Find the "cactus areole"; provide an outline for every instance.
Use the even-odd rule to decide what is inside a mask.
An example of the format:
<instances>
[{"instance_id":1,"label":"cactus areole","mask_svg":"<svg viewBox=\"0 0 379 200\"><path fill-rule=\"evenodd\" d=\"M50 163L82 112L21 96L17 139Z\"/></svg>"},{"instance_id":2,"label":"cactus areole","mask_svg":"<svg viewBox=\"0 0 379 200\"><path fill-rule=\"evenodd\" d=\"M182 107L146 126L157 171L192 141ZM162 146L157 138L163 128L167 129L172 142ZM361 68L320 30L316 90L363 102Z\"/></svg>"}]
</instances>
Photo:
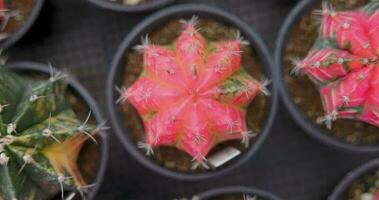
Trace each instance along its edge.
<instances>
[{"instance_id":1,"label":"cactus areole","mask_svg":"<svg viewBox=\"0 0 379 200\"><path fill-rule=\"evenodd\" d=\"M47 80L29 79L9 71L1 64L0 69L0 198L5 200L28 199L40 200L49 199L59 193L64 197L64 190L75 190L83 195L90 188L84 180L78 168L77 161L82 147L88 138L94 139L93 135L103 127L94 127L88 123L89 116L85 122L78 119L66 97L67 84L65 74L51 72L51 77Z\"/></svg>"},{"instance_id":2,"label":"cactus areole","mask_svg":"<svg viewBox=\"0 0 379 200\"><path fill-rule=\"evenodd\" d=\"M340 118L357 120L371 124L378 127L379 125L379 65L378 61L379 51L379 3L374 1L362 8L356 10L342 11L336 11L329 5L327 1L323 1L323 10L318 12L321 16L320 34L314 46L304 60L300 61L295 61L296 66L292 72L305 74L319 87L325 115L318 119L318 123L324 123L331 129L332 122Z\"/></svg>"},{"instance_id":3,"label":"cactus areole","mask_svg":"<svg viewBox=\"0 0 379 200\"><path fill-rule=\"evenodd\" d=\"M120 90L121 94L119 102L129 101L137 110L143 121L145 129L145 141L139 143L139 147L145 149L147 155L153 154L153 148L160 146L172 146L184 151L193 157L194 167L200 166L207 167L206 157L210 150L218 144L230 140L240 139L247 146L251 137L255 135L247 129L245 119L246 109L248 105L260 91L269 94L266 88L267 80L260 83L251 77L241 66L241 45L247 45L240 34L236 32L236 39L228 41L207 41L198 31L196 27L196 16L188 21L182 21L184 27L180 35L175 42L168 46L161 46L150 44L147 37L143 39L143 44L135 48L143 54L144 62L143 71L138 80L128 88Z\"/></svg>"}]
</instances>

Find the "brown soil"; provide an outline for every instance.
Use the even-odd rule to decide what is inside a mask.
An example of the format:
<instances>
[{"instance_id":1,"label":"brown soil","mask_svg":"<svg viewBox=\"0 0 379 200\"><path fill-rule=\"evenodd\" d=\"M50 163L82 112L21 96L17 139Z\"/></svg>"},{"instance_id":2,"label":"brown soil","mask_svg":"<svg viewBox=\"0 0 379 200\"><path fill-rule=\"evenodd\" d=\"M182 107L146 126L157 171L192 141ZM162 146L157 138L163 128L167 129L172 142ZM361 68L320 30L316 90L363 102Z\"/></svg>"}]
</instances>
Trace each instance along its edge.
<instances>
[{"instance_id":1,"label":"brown soil","mask_svg":"<svg viewBox=\"0 0 379 200\"><path fill-rule=\"evenodd\" d=\"M92 140L88 140L83 146L80 154L78 159L78 163L79 169L86 183L89 185L94 182L97 174L98 168L100 164L100 149L102 144L95 144ZM75 113L76 113L80 120L85 121L90 109L84 100L80 96L77 92L69 88L67 98L73 109ZM47 76L32 72L33 73L21 73L29 78L42 80L47 78ZM92 116L89 121L92 124L96 124L96 120ZM57 197L52 199L56 200L61 199L61 195L57 195ZM96 135L95 138L100 143L100 136ZM75 199L81 199L79 196L78 198Z\"/></svg>"},{"instance_id":2,"label":"brown soil","mask_svg":"<svg viewBox=\"0 0 379 200\"><path fill-rule=\"evenodd\" d=\"M154 150L154 156L151 158L161 165L169 169L182 172L193 172L191 168L192 164L190 156L183 152L171 147L159 147ZM235 28L210 20L201 19L199 22L200 32L204 35L207 40L212 41L226 40L234 38ZM264 120L266 116L267 106L267 99L262 95L258 95L251 105L248 107L247 116L247 121L249 129L259 133L263 125ZM119 109L123 115L125 127L128 127L133 139L136 143L144 140L144 128L141 120L136 110L131 105L127 104L126 105L120 106ZM143 64L143 59L141 54L140 54L133 51L126 54L127 59L122 77L123 82L118 84L127 87L134 83L141 73ZM149 34L152 43L162 45L167 45L172 43L179 36L182 26L177 20L172 20L157 30ZM242 61L245 68L251 75L259 80L264 76L262 69L262 67L257 58L256 52L250 47L243 48L243 54ZM248 150L242 146L240 141L230 141L219 145L210 152L209 156L228 146L232 146L244 152L244 151ZM194 172L197 172L204 171L204 169L199 169ZM231 162L227 163L223 167L230 165Z\"/></svg>"},{"instance_id":3,"label":"brown soil","mask_svg":"<svg viewBox=\"0 0 379 200\"><path fill-rule=\"evenodd\" d=\"M303 112L306 115L316 123L316 119L324 114L320 98L314 98L320 96L315 85L305 76L291 76L290 73L293 67L291 60L293 58L304 58L312 46L318 34L318 26L314 15L312 15L312 10L302 17L299 23L295 25L289 37L287 45L286 43L283 61L284 65L284 78L290 92L295 102ZM379 128L366 123L345 119L340 119L333 123L332 131L326 129L325 125L319 125L320 128L325 130L330 134L336 137L344 140L350 143L363 144L372 144L378 142L379 138ZM339 10L344 9L350 9L359 7L365 4L369 0L331 0L332 4ZM315 9L320 9L322 5L318 5Z\"/></svg>"},{"instance_id":4,"label":"brown soil","mask_svg":"<svg viewBox=\"0 0 379 200\"><path fill-rule=\"evenodd\" d=\"M361 195L365 193L370 193L374 194L379 191L379 170L376 170L372 172L365 175L361 177L352 184L349 188L347 192L348 198L347 200L361 200Z\"/></svg>"},{"instance_id":5,"label":"brown soil","mask_svg":"<svg viewBox=\"0 0 379 200\"><path fill-rule=\"evenodd\" d=\"M9 9L12 10L16 10L20 12L20 19L11 18L4 30L1 32L6 33L11 33L17 30L20 26L24 24L32 10L34 6L35 2L35 0L11 0L9 5Z\"/></svg>"}]
</instances>

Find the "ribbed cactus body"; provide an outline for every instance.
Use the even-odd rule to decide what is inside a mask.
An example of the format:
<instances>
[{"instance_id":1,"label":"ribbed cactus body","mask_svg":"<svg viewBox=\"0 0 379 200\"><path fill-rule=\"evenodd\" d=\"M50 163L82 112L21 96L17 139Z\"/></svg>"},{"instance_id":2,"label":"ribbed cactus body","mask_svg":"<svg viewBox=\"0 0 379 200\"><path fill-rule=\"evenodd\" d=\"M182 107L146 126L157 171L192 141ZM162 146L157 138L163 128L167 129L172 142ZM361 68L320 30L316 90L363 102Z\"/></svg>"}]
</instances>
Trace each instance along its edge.
<instances>
[{"instance_id":1,"label":"ribbed cactus body","mask_svg":"<svg viewBox=\"0 0 379 200\"><path fill-rule=\"evenodd\" d=\"M139 78L132 86L122 91L121 100L128 100L136 108L143 119L146 137L144 143L139 144L141 148L145 148L148 154L153 153L153 148L159 146L173 146L188 153L198 163L204 164L207 155L212 148L222 142L234 139L242 139L247 144L251 135L246 126L245 117L247 105L252 101L259 91L265 87L266 83L262 85L248 74L241 65L241 45L246 44L237 33L236 40L214 42L208 41L197 31L194 20L184 24L184 29L175 42L168 46L161 46L150 44L145 40L144 44L136 48L144 54L144 70Z\"/></svg>"},{"instance_id":2,"label":"ribbed cactus body","mask_svg":"<svg viewBox=\"0 0 379 200\"><path fill-rule=\"evenodd\" d=\"M378 62L379 50L379 7L378 1L372 1L366 6L357 10L341 11L336 11L328 5L327 1L325 1L321 13L322 17L319 37L314 47L303 61L297 61L295 71L305 73L319 87L322 101L325 112L325 116L319 118L319 122L325 122L330 129L333 121L339 118L343 118L359 120L379 127L379 66Z\"/></svg>"},{"instance_id":3,"label":"ribbed cactus body","mask_svg":"<svg viewBox=\"0 0 379 200\"><path fill-rule=\"evenodd\" d=\"M7 70L4 66L0 66L0 199L8 200L41 199L48 199L64 189L77 189L81 191L86 185L78 169L77 160L82 146L87 139L87 134L94 134L96 127L84 124L75 114L67 100L67 84L62 75L58 73L47 80L34 80L22 77Z\"/></svg>"}]
</instances>

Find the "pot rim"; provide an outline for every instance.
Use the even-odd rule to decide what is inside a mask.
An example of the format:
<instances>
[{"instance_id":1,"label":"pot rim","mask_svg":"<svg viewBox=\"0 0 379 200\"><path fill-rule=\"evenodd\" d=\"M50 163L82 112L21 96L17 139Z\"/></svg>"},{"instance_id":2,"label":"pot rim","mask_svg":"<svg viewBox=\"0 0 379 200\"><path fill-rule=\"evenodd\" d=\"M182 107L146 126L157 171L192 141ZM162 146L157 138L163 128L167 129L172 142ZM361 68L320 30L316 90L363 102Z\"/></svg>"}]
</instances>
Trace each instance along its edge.
<instances>
[{"instance_id":1,"label":"pot rim","mask_svg":"<svg viewBox=\"0 0 379 200\"><path fill-rule=\"evenodd\" d=\"M198 195L199 199L203 200L207 200L211 198L217 197L221 195L225 195L237 193L241 193L245 194L256 195L265 199L270 200L281 200L281 198L269 192L255 188L251 187L239 186L227 186L225 187L217 188L209 190Z\"/></svg>"},{"instance_id":2,"label":"pot rim","mask_svg":"<svg viewBox=\"0 0 379 200\"><path fill-rule=\"evenodd\" d=\"M107 1L103 0L87 0L90 2L99 7L115 11L122 12L127 12L131 13L144 12L154 10L162 7L166 5L174 2L176 0L155 0L151 2L148 2L148 3L135 6L130 6L112 2Z\"/></svg>"},{"instance_id":3,"label":"pot rim","mask_svg":"<svg viewBox=\"0 0 379 200\"><path fill-rule=\"evenodd\" d=\"M336 138L331 135L328 131L320 128L307 116L303 113L293 100L293 98L288 89L286 84L284 80L283 71L283 64L282 60L284 53L286 43L291 33L292 28L296 25L305 13L309 12L318 1L310 0L303 0L298 3L293 9L285 20L280 30L279 35L276 42L275 59L275 72L279 92L284 103L287 109L290 113L293 118L296 122L307 134L330 147L333 147L346 152L357 153L374 153L379 152L379 145L357 144L349 143L341 139Z\"/></svg>"},{"instance_id":4,"label":"pot rim","mask_svg":"<svg viewBox=\"0 0 379 200\"><path fill-rule=\"evenodd\" d=\"M256 141L242 156L231 165L219 170L202 173L188 173L171 170L165 168L154 161L146 157L136 146L133 140L124 129L127 129L122 124L121 118L122 118L115 105L116 97L115 84L116 86L117 73L123 62L125 52L131 48L140 37L153 29L174 18L179 18L183 16L187 16L200 15L210 17L219 21L230 24L240 30L243 34L250 42L257 52L264 70L266 70L266 76L273 78L273 68L267 48L263 41L256 32L249 28L249 26L235 16L217 8L196 4L182 4L165 9L149 17L134 28L125 38L118 49L112 61L111 70L108 76L106 92L107 92L107 105L113 128L117 136L121 141L125 149L136 159L142 164L149 169L171 178L190 181L199 180L213 177L224 174L236 168L247 161L252 155L256 153L268 135L273 124L277 107L277 91L275 82L270 87L272 93L268 107L269 108L263 128Z\"/></svg>"},{"instance_id":5,"label":"pot rim","mask_svg":"<svg viewBox=\"0 0 379 200\"><path fill-rule=\"evenodd\" d=\"M10 47L20 40L30 29L35 22L39 15L41 11L44 4L45 0L36 0L36 1L32 9L30 14L28 15L27 20L12 33L11 33L10 37L1 42L0 41L0 45L2 49L6 49Z\"/></svg>"},{"instance_id":6,"label":"pot rim","mask_svg":"<svg viewBox=\"0 0 379 200\"><path fill-rule=\"evenodd\" d=\"M363 175L377 168L379 168L379 158L375 159L365 163L353 170L348 173L338 184L334 189L330 196L329 195L328 200L339 200L340 195L342 195L351 184Z\"/></svg>"},{"instance_id":7,"label":"pot rim","mask_svg":"<svg viewBox=\"0 0 379 200\"><path fill-rule=\"evenodd\" d=\"M101 140L101 147L99 144L100 150L100 158L95 180L94 182L95 186L92 188L88 194L88 199L93 200L99 190L102 182L103 182L105 172L107 168L109 152L109 137L106 131L100 131L98 134ZM89 107L91 111L93 116L98 124L102 123L104 121L99 108L96 102L92 97L88 91L76 80L70 79L68 82L69 87L71 87L84 101ZM16 62L10 62L6 65L10 70L31 71L35 71L39 73L46 74L50 74L49 65L40 63L28 61L18 61ZM54 71L60 71L54 68L53 68Z\"/></svg>"}]
</instances>

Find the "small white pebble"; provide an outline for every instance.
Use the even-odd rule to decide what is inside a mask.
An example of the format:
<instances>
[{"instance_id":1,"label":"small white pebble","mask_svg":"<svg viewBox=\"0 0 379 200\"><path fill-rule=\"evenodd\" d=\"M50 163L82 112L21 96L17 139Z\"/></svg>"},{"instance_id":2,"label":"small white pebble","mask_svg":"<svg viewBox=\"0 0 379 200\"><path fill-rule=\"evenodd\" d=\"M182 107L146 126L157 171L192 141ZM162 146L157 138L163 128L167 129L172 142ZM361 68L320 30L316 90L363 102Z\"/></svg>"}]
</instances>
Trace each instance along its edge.
<instances>
[{"instance_id":1,"label":"small white pebble","mask_svg":"<svg viewBox=\"0 0 379 200\"><path fill-rule=\"evenodd\" d=\"M360 196L360 200L374 200L374 195L370 193L365 193Z\"/></svg>"}]
</instances>

